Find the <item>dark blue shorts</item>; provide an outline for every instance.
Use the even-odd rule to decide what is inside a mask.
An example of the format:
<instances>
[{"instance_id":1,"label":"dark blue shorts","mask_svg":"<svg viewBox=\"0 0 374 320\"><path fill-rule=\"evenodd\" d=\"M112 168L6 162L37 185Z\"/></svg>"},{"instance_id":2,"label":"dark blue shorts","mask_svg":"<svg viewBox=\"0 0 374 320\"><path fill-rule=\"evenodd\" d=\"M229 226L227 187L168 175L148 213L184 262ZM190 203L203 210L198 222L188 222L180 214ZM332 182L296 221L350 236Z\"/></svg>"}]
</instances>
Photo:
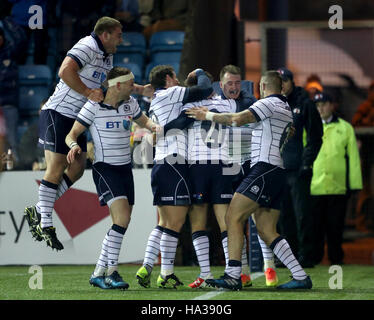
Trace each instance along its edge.
<instances>
[{"instance_id":1,"label":"dark blue shorts","mask_svg":"<svg viewBox=\"0 0 374 320\"><path fill-rule=\"evenodd\" d=\"M191 164L189 168L189 174L191 186L192 202L194 204L210 203L211 204L229 204L233 196L232 180L235 176L233 175L225 174L224 168L230 168L221 163L217 164L204 164L198 163L196 164Z\"/></svg>"},{"instance_id":2,"label":"dark blue shorts","mask_svg":"<svg viewBox=\"0 0 374 320\"><path fill-rule=\"evenodd\" d=\"M38 145L45 150L48 150L56 153L67 154L70 150L65 141L66 136L70 131L76 119L66 117L55 111L47 109L48 110L42 110L39 117L39 136ZM87 152L87 143L86 136L83 132L78 138L77 141L83 152Z\"/></svg>"},{"instance_id":3,"label":"dark blue shorts","mask_svg":"<svg viewBox=\"0 0 374 320\"><path fill-rule=\"evenodd\" d=\"M178 206L183 205L191 205L189 177L188 176L188 165L179 163L171 164L166 161L162 164L155 163L152 169L151 178L151 183L153 195L154 197L153 204L161 206L164 205Z\"/></svg>"},{"instance_id":4,"label":"dark blue shorts","mask_svg":"<svg viewBox=\"0 0 374 320\"><path fill-rule=\"evenodd\" d=\"M249 170L249 174L247 176L242 182L236 191L246 196L256 202L262 207L276 209L280 210L284 191L286 187L286 174L284 169L264 162L258 162Z\"/></svg>"},{"instance_id":5,"label":"dark blue shorts","mask_svg":"<svg viewBox=\"0 0 374 320\"><path fill-rule=\"evenodd\" d=\"M92 170L93 177L96 187L97 193L99 197L100 205L102 206L106 205L116 199L124 198L127 199L130 205L134 205L134 184L131 164L121 165L112 165L102 162L98 162L93 165Z\"/></svg>"},{"instance_id":6,"label":"dark blue shorts","mask_svg":"<svg viewBox=\"0 0 374 320\"><path fill-rule=\"evenodd\" d=\"M247 160L247 161L240 165L240 171L233 179L233 183L232 183L234 192L239 186L244 179L249 173L250 168L251 160Z\"/></svg>"}]
</instances>

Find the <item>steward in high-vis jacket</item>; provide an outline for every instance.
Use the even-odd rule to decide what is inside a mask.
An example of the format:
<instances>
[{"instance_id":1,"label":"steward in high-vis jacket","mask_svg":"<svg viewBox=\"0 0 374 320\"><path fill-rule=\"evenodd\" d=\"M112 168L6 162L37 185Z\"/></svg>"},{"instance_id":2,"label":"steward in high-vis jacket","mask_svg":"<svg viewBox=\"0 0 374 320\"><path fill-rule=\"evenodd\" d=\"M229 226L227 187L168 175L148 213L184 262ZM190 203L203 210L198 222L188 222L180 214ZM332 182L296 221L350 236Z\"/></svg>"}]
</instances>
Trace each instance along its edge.
<instances>
[{"instance_id":1,"label":"steward in high-vis jacket","mask_svg":"<svg viewBox=\"0 0 374 320\"><path fill-rule=\"evenodd\" d=\"M325 93L315 94L314 102L315 101L323 122L323 127L324 133L322 146L313 166L313 176L311 186L312 203L313 213L315 220L315 233L316 237L315 256L316 263L320 263L324 255L325 236L327 238L328 250L328 258L332 264L343 264L343 259L342 240L347 202L348 199L347 192L362 189L362 177L359 153L354 130L351 124L344 120L338 117L333 113L334 109L334 105L330 96Z\"/></svg>"}]
</instances>

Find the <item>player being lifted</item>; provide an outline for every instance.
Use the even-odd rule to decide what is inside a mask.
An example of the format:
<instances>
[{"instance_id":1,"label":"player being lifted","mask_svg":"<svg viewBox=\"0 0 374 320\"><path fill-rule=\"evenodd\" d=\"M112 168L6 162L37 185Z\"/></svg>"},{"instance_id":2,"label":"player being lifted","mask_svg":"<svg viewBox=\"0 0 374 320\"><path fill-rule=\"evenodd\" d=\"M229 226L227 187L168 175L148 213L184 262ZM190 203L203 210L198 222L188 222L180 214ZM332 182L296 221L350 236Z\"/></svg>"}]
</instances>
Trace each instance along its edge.
<instances>
[{"instance_id":1,"label":"player being lifted","mask_svg":"<svg viewBox=\"0 0 374 320\"><path fill-rule=\"evenodd\" d=\"M39 241L44 240L52 249L63 250L63 245L57 237L53 222L53 210L55 202L68 190L70 186L82 176L85 168L87 143L85 135L81 135L77 141L83 151L73 164L67 166L66 155L69 151L64 140L71 128L81 108L89 99L95 102L103 101L103 93L100 87L106 78L109 71L113 66L113 55L116 51L117 46L122 43L122 26L118 20L108 17L102 17L97 22L91 35L81 38L68 52L59 69L60 80L56 87L54 92L42 108L39 120L39 144L44 150L47 167L39 187L38 196L38 204L25 208L25 214L32 236ZM137 93L143 94L144 86L136 85Z\"/></svg>"},{"instance_id":2,"label":"player being lifted","mask_svg":"<svg viewBox=\"0 0 374 320\"><path fill-rule=\"evenodd\" d=\"M95 148L95 158L92 170L93 177L101 205L108 205L113 224L107 233L102 243L102 249L95 269L89 281L91 285L106 289L127 289L128 285L119 274L117 268L122 241L129 224L132 208L134 204L134 185L132 171L130 143L131 124L133 120L140 126L155 132L160 127L153 123L151 119L144 115L139 107L137 100L130 96L134 88L134 76L128 68L114 67L108 74L108 90L102 103L93 102L89 100L80 111L74 124L65 141L70 150L67 156L67 163L73 164L83 151L77 142L82 133L88 128L92 136Z\"/></svg>"},{"instance_id":3,"label":"player being lifted","mask_svg":"<svg viewBox=\"0 0 374 320\"><path fill-rule=\"evenodd\" d=\"M136 273L138 283L144 287L149 287L151 274L154 261L161 250L161 272L157 280L157 286L162 288L171 287L177 287L183 285L174 274L174 260L181 228L184 222L191 201L190 196L190 189L188 177L187 152L187 135L186 130L172 130L167 134L157 139L155 156L151 179L152 190L154 197L153 203L157 206L161 223L152 231L147 244L145 258L142 266ZM161 65L153 68L150 74L150 82L155 91L149 111L152 119L163 127L178 117L182 111L182 106L187 103L204 99L212 93L210 81L202 69L198 69L192 72L198 78L198 85L190 88L181 87L172 66Z\"/></svg>"},{"instance_id":4,"label":"player being lifted","mask_svg":"<svg viewBox=\"0 0 374 320\"><path fill-rule=\"evenodd\" d=\"M198 120L207 120L233 126L240 126L246 123L257 123L252 133L251 168L247 176L236 191L229 207L226 217L226 221L228 232L229 262L221 279L207 279L207 283L213 286L237 290L243 288L240 277L241 271L241 255L243 244L243 225L251 213L255 212L256 225L259 235L281 261L291 271L293 280L277 287L281 289L311 289L312 281L299 264L292 252L287 241L276 232L276 225L279 218L279 210L285 184L285 172L281 155L282 147L286 143L293 117L285 98L281 95L282 81L278 72L274 71L268 71L261 77L260 86L261 99L255 103L247 110L237 113L218 114L201 109L190 109L186 111L189 116Z\"/></svg>"}]
</instances>

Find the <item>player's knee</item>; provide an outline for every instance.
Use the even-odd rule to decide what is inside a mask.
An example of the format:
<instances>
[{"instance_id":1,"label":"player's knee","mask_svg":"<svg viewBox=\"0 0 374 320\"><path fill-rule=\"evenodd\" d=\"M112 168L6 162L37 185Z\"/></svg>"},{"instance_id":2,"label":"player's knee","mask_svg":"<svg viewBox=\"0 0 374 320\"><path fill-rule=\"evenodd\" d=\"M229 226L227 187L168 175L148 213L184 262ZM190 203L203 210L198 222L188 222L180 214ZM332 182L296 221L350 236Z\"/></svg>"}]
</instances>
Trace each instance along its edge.
<instances>
[{"instance_id":1,"label":"player's knee","mask_svg":"<svg viewBox=\"0 0 374 320\"><path fill-rule=\"evenodd\" d=\"M74 167L70 167L68 170L68 174L71 180L74 182L78 180L83 176L85 168L85 166L79 165L78 165Z\"/></svg>"}]
</instances>

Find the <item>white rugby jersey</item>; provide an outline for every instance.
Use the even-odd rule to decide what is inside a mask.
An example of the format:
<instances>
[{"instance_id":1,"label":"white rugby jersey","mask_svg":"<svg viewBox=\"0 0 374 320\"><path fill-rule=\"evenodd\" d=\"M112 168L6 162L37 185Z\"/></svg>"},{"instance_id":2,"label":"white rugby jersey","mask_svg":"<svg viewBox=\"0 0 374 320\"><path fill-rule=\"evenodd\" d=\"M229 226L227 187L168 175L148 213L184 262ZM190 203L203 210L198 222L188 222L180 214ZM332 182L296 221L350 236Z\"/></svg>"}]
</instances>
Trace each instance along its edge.
<instances>
[{"instance_id":1,"label":"white rugby jersey","mask_svg":"<svg viewBox=\"0 0 374 320\"><path fill-rule=\"evenodd\" d=\"M209 121L194 121L188 131L188 160L193 161L218 160L227 161L233 160L229 156L229 128L221 124ZM184 105L182 111L194 107L206 106L210 110L219 113L229 113L236 112L236 104L235 100L229 99L225 100L218 98L213 98L191 103Z\"/></svg>"},{"instance_id":2,"label":"white rugby jersey","mask_svg":"<svg viewBox=\"0 0 374 320\"><path fill-rule=\"evenodd\" d=\"M251 147L252 131L255 125L250 123L240 127L229 127L230 133L230 157L232 157L235 162L242 164L247 161L251 159Z\"/></svg>"},{"instance_id":3,"label":"white rugby jersey","mask_svg":"<svg viewBox=\"0 0 374 320\"><path fill-rule=\"evenodd\" d=\"M117 109L102 103L98 103L88 100L79 113L77 117L78 121L89 129L93 139L95 154L95 159L94 163L99 162L104 162L113 165L123 165L131 162L130 139L132 120L138 118L143 114L136 99L131 96L128 101L121 103Z\"/></svg>"},{"instance_id":4,"label":"white rugby jersey","mask_svg":"<svg viewBox=\"0 0 374 320\"><path fill-rule=\"evenodd\" d=\"M251 142L252 132L254 125L250 123L244 125L240 127L228 127L229 131L229 154L233 161L242 164L247 161L251 159ZM225 100L227 100L222 98L222 96L218 96L215 98ZM235 112L238 112L238 108L237 108Z\"/></svg>"},{"instance_id":5,"label":"white rugby jersey","mask_svg":"<svg viewBox=\"0 0 374 320\"><path fill-rule=\"evenodd\" d=\"M182 111L182 101L184 97L186 89L185 87L178 86L174 86L169 88L157 90L154 94L149 111L150 117L153 122L157 123L162 127L178 117ZM169 155L178 154L187 159L187 135L186 130L179 130L169 130L165 136L158 138L156 145L155 160L161 160Z\"/></svg>"},{"instance_id":6,"label":"white rugby jersey","mask_svg":"<svg viewBox=\"0 0 374 320\"><path fill-rule=\"evenodd\" d=\"M283 168L283 161L281 157L280 150L285 140L287 133L286 128L292 124L293 120L291 110L284 96L278 95L272 95L259 100L252 105L249 109L255 115L259 122L257 122L252 132L251 159L251 166L260 161L269 163Z\"/></svg>"},{"instance_id":7,"label":"white rugby jersey","mask_svg":"<svg viewBox=\"0 0 374 320\"><path fill-rule=\"evenodd\" d=\"M106 78L109 71L113 66L113 54L105 54L105 50L100 40L94 33L81 39L67 52L67 56L73 58L78 64L80 68L78 72L80 78L85 85L89 88L100 88L101 85ZM52 109L67 117L75 119L83 105L87 102L87 98L86 98L72 89L61 79L60 80L56 87L54 92L43 107L42 109Z\"/></svg>"}]
</instances>

